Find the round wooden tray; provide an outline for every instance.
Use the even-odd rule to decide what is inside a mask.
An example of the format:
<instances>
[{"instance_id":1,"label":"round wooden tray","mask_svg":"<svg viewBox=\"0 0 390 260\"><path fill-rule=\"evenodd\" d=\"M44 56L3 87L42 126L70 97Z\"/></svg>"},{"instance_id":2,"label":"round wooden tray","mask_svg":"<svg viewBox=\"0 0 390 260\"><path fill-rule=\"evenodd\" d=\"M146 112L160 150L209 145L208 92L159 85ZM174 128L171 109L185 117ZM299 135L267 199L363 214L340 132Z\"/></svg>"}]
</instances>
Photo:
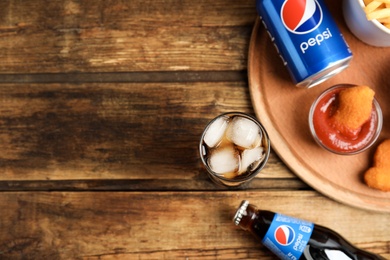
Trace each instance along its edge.
<instances>
[{"instance_id":1,"label":"round wooden tray","mask_svg":"<svg viewBox=\"0 0 390 260\"><path fill-rule=\"evenodd\" d=\"M292 82L265 30L258 19L253 29L249 48L248 67L249 85L252 101L256 115L268 131L272 147L292 171L304 181L321 193L342 203L368 210L390 212L390 192L383 192L369 188L363 183L363 173L371 166L373 154L378 143L384 139L390 137L390 48L377 48L366 45L353 36L348 30L342 18L341 11L336 11L335 18L354 55L350 66L339 74L317 86L309 89L296 87ZM310 107L315 98L324 90L339 83L349 83L369 86L375 90L377 99L383 111L384 121L382 132L376 144L370 149L360 154L351 156L336 155L324 150L317 145L311 136L308 124L308 116Z\"/></svg>"}]
</instances>

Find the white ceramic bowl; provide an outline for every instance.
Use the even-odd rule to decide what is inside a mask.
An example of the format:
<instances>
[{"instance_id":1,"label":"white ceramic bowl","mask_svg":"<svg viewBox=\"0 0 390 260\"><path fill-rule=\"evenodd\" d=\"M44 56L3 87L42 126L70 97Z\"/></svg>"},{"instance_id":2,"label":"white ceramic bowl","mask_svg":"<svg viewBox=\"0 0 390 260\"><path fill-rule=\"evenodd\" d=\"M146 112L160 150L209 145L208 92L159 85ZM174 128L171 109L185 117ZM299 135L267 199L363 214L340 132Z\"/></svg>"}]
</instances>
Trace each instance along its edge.
<instances>
[{"instance_id":1,"label":"white ceramic bowl","mask_svg":"<svg viewBox=\"0 0 390 260\"><path fill-rule=\"evenodd\" d=\"M363 0L343 0L343 10L344 18L348 27L355 36L367 44L374 46L381 47L385 47L390 46L390 30L376 20L367 21L366 15L363 8L365 7Z\"/></svg>"}]
</instances>

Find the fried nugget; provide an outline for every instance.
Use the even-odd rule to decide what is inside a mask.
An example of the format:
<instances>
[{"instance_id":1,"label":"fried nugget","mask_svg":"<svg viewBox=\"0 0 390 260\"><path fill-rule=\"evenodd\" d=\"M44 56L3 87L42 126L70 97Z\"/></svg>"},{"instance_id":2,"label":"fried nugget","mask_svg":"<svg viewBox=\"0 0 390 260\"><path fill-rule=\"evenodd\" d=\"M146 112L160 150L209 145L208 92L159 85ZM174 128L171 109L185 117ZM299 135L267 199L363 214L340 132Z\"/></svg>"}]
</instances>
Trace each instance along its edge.
<instances>
[{"instance_id":1,"label":"fried nugget","mask_svg":"<svg viewBox=\"0 0 390 260\"><path fill-rule=\"evenodd\" d=\"M364 179L367 185L372 188L384 191L390 191L390 139L387 139L380 144L377 148L374 155L374 159L373 166L366 171L364 175Z\"/></svg>"},{"instance_id":2,"label":"fried nugget","mask_svg":"<svg viewBox=\"0 0 390 260\"><path fill-rule=\"evenodd\" d=\"M367 170L364 176L364 179L367 185L372 188L384 191L390 191L390 168L380 168L374 167Z\"/></svg>"},{"instance_id":3,"label":"fried nugget","mask_svg":"<svg viewBox=\"0 0 390 260\"><path fill-rule=\"evenodd\" d=\"M366 86L357 86L342 90L339 94L339 104L333 118L337 125L339 125L350 130L355 130L360 128L366 121L370 119L373 105L373 100L375 93L370 87Z\"/></svg>"},{"instance_id":4,"label":"fried nugget","mask_svg":"<svg viewBox=\"0 0 390 260\"><path fill-rule=\"evenodd\" d=\"M378 146L374 155L374 167L385 168L390 168L390 139L388 139L384 141Z\"/></svg>"}]
</instances>

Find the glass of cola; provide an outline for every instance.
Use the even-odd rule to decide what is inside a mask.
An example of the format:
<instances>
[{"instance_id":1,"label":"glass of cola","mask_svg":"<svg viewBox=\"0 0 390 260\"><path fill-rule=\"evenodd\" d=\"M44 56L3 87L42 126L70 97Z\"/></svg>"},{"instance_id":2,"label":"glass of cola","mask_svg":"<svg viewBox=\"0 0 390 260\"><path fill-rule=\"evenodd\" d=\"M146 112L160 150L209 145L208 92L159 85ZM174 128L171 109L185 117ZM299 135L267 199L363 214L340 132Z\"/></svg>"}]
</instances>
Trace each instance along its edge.
<instances>
[{"instance_id":1,"label":"glass of cola","mask_svg":"<svg viewBox=\"0 0 390 260\"><path fill-rule=\"evenodd\" d=\"M211 180L220 185L230 187L244 187L261 171L266 164L268 160L270 152L270 142L269 137L265 129L258 120L247 114L239 112L231 112L222 114L210 121L203 131L199 146L200 157L206 169Z\"/></svg>"}]
</instances>

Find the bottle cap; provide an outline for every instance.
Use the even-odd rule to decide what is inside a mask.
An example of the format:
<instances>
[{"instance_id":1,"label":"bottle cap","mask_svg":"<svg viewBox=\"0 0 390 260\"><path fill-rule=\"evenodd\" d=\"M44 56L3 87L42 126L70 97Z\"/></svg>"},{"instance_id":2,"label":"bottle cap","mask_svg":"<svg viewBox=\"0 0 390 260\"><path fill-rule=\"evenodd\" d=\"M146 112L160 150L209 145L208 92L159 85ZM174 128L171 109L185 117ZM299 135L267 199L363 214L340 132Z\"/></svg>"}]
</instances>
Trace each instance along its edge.
<instances>
[{"instance_id":1,"label":"bottle cap","mask_svg":"<svg viewBox=\"0 0 390 260\"><path fill-rule=\"evenodd\" d=\"M236 224L234 225L239 225L241 221L242 217L246 215L246 210L249 204L249 201L245 200L244 199L241 203L241 204L237 210L237 211L233 219L233 222Z\"/></svg>"}]
</instances>

